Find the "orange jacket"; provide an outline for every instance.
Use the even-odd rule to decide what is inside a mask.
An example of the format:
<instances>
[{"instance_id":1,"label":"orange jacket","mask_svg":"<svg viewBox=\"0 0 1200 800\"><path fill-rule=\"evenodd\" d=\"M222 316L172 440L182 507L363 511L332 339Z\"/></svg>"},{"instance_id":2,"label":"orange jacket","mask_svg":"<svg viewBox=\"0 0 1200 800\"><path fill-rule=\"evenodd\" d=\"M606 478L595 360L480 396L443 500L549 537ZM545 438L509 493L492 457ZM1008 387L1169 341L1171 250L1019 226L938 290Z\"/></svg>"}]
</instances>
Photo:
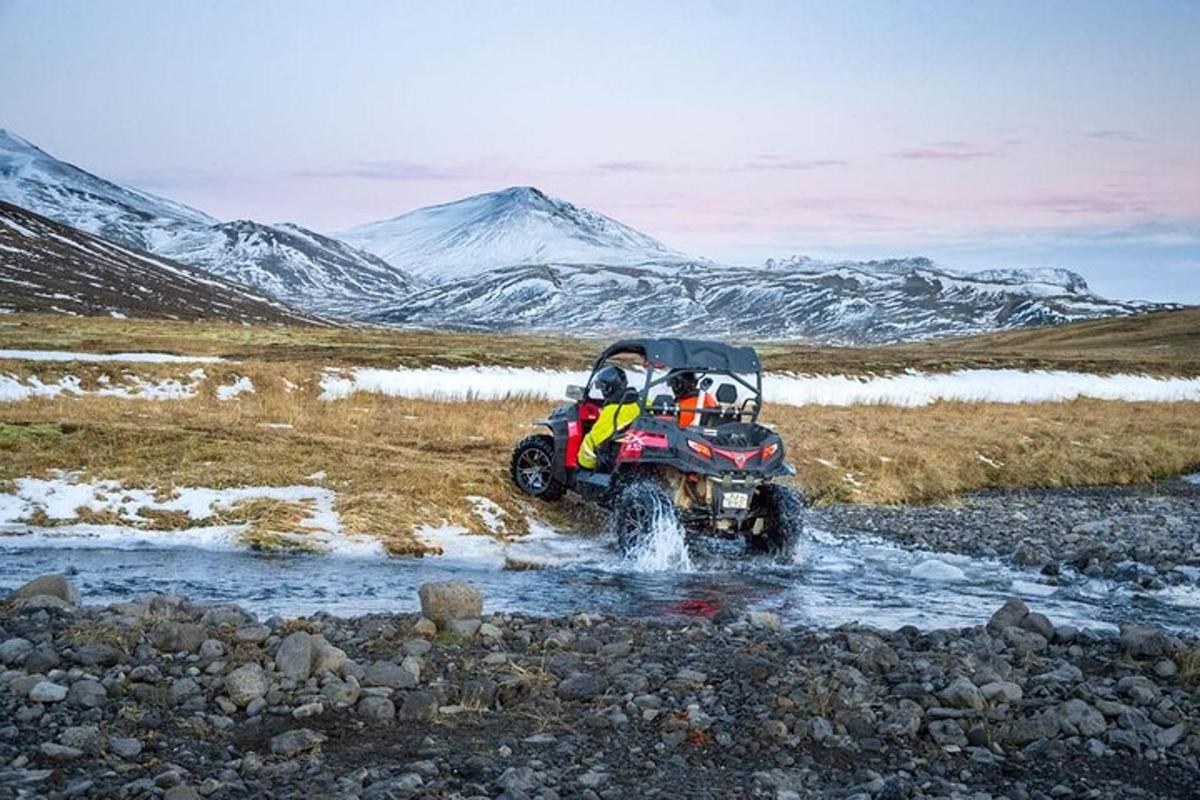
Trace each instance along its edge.
<instances>
[{"instance_id":1,"label":"orange jacket","mask_svg":"<svg viewBox=\"0 0 1200 800\"><path fill-rule=\"evenodd\" d=\"M679 418L679 423L681 427L688 427L696 423L697 417L696 409L700 408L699 403L699 396L695 395L691 395L680 399L677 404L681 410ZM716 408L718 405L715 399L712 395L706 393L702 395L704 399L703 406L704 409Z\"/></svg>"}]
</instances>

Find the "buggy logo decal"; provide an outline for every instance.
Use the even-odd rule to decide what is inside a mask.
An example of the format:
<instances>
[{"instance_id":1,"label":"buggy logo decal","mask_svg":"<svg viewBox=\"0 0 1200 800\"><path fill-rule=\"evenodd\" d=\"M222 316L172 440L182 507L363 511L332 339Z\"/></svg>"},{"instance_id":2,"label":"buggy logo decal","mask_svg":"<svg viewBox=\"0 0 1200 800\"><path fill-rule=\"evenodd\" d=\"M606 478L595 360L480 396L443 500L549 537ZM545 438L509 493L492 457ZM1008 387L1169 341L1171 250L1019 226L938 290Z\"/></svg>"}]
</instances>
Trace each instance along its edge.
<instances>
[{"instance_id":1,"label":"buggy logo decal","mask_svg":"<svg viewBox=\"0 0 1200 800\"><path fill-rule=\"evenodd\" d=\"M744 451L731 451L718 448L713 448L715 452L728 459L734 462L738 469L744 468L749 459L757 454L758 450Z\"/></svg>"}]
</instances>

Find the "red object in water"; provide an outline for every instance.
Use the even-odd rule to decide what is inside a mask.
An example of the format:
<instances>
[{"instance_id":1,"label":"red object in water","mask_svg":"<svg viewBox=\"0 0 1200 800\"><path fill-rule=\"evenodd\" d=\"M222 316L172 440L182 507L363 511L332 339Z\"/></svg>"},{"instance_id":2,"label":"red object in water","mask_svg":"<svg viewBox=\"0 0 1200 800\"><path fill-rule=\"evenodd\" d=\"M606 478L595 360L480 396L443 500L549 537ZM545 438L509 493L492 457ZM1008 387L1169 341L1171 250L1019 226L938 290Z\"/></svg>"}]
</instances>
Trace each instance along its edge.
<instances>
[{"instance_id":1,"label":"red object in water","mask_svg":"<svg viewBox=\"0 0 1200 800\"><path fill-rule=\"evenodd\" d=\"M720 600L713 600L693 598L680 601L671 605L666 609L668 613L692 617L713 618L721 609Z\"/></svg>"}]
</instances>

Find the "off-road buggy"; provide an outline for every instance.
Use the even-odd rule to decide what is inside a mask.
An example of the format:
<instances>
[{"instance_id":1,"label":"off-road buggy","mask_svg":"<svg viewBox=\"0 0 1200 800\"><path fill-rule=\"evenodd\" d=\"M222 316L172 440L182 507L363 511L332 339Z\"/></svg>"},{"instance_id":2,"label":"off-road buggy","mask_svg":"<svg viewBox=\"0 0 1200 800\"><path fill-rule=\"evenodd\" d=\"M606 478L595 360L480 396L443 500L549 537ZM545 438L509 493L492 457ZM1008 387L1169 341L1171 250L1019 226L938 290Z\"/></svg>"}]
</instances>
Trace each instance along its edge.
<instances>
[{"instance_id":1,"label":"off-road buggy","mask_svg":"<svg viewBox=\"0 0 1200 800\"><path fill-rule=\"evenodd\" d=\"M568 490L609 510L621 550L629 552L664 518L674 517L691 533L745 539L747 553L787 554L801 531L803 503L798 493L774 480L795 473L784 461L784 444L777 433L757 421L762 407L762 367L754 348L675 338L618 341L599 355L585 387L567 387L568 404L555 408L546 419L534 421L550 432L527 436L516 446L511 459L511 478L522 492L543 500L559 500ZM603 402L594 385L598 374L612 363L627 368L630 383L621 402L638 404L640 414L599 449L597 469L582 469L577 461L581 442L601 412ZM684 410L668 387L670 380L686 372L711 399L694 411ZM739 399L739 386L747 396Z\"/></svg>"}]
</instances>

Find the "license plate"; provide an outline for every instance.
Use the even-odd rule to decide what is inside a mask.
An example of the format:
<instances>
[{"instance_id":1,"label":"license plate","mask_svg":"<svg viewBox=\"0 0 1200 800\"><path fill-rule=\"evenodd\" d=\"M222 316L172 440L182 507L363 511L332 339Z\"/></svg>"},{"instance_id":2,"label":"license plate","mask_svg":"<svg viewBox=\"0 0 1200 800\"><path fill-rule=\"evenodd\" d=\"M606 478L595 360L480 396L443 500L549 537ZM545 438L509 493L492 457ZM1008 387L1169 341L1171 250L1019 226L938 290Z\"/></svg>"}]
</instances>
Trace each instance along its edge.
<instances>
[{"instance_id":1,"label":"license plate","mask_svg":"<svg viewBox=\"0 0 1200 800\"><path fill-rule=\"evenodd\" d=\"M728 492L723 495L722 500L722 506L726 509L744 510L748 508L749 494L744 492Z\"/></svg>"}]
</instances>

